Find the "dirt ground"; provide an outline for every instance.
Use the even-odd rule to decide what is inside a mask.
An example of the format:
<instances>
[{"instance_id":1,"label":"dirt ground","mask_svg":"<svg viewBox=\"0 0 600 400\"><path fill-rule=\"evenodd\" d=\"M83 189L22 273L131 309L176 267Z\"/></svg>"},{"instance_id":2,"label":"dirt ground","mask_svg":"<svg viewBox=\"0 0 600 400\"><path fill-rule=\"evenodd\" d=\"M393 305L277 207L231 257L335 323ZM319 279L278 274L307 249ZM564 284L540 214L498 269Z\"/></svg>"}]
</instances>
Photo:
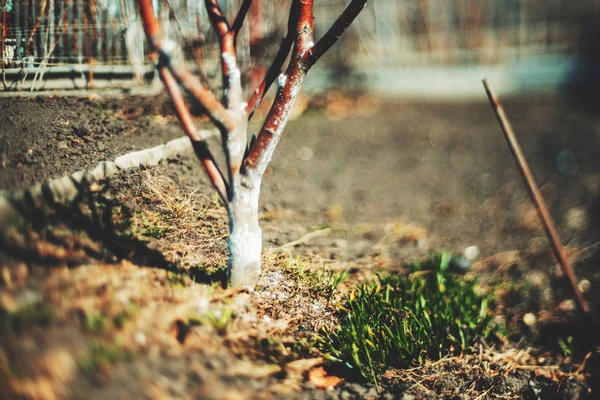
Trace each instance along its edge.
<instances>
[{"instance_id":1,"label":"dirt ground","mask_svg":"<svg viewBox=\"0 0 600 400\"><path fill-rule=\"evenodd\" d=\"M74 204L31 207L25 224L5 233L0 252L0 385L3 398L249 398L562 399L597 398L600 389L595 382L600 356L596 347L600 246L600 115L555 94L501 99L531 165L593 312L589 320L579 315L565 280L555 263L494 116L483 95L479 102L415 101L332 94L314 99L301 117L290 122L263 183L261 218L264 235L264 273L254 292L220 289L219 277L226 263L226 216L196 160L191 155L168 160L155 167L136 170L85 189ZM356 379L352 371L336 368L310 344L323 326L334 327L340 315L337 305L355 284L373 278L375 272L398 271L408 261L446 248L456 254L475 244L482 253L468 274L477 277L482 291L492 291L497 297L496 318L507 322L508 335L462 355L445 357L408 370L388 370L377 387ZM11 192L82 169L124 153L157 145L182 135L165 97L106 99L96 96L85 99L63 98L0 99L0 189ZM333 293L313 278L319 274L346 271L350 277ZM324 366L329 379L318 378Z\"/></svg>"}]
</instances>

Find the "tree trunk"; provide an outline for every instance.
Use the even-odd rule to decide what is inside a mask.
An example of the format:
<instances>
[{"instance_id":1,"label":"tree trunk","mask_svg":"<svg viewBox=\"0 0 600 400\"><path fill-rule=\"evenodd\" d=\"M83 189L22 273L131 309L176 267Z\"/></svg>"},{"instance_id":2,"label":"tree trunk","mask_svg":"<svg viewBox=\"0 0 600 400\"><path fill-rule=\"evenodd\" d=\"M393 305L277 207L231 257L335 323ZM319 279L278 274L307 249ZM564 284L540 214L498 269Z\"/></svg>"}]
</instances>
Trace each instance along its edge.
<instances>
[{"instance_id":1,"label":"tree trunk","mask_svg":"<svg viewBox=\"0 0 600 400\"><path fill-rule=\"evenodd\" d=\"M138 0L138 7L147 37L150 42L159 73L173 101L179 120L193 143L195 151L216 190L228 209L230 233L228 242L229 258L227 273L229 284L233 286L254 286L258 280L261 270L262 234L258 219L258 203L262 178L289 117L305 76L314 63L335 43L366 4L367 0L352 0L325 35L314 44L313 39L313 0L292 0L288 22L288 32L263 81L259 83L247 104L243 101L240 70L236 57L236 39L246 15L252 4L252 0L244 0L232 25L225 18L217 0L205 0L206 10L220 42L222 81L222 97L221 101L188 70L178 46L164 35L156 18L152 0ZM223 149L226 159L229 184L217 165L204 139L198 133L178 85L183 87L202 107L211 121L221 132ZM247 147L247 123L276 78L279 85L277 95L255 141ZM290 58L285 73L281 73L285 61Z\"/></svg>"},{"instance_id":2,"label":"tree trunk","mask_svg":"<svg viewBox=\"0 0 600 400\"><path fill-rule=\"evenodd\" d=\"M261 270L262 234L258 219L258 206L261 178L253 171L246 171L237 177L233 190L234 196L229 205L229 220L230 234L228 242L229 255L228 270L228 278L230 286L253 286L258 281Z\"/></svg>"}]
</instances>

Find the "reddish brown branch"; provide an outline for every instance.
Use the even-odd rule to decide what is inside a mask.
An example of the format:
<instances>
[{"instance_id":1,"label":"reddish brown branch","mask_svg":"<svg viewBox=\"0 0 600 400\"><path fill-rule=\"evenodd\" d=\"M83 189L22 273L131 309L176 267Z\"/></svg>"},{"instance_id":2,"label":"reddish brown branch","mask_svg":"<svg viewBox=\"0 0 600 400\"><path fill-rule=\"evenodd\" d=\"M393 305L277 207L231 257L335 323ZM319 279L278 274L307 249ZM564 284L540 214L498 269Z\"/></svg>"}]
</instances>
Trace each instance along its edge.
<instances>
[{"instance_id":1,"label":"reddish brown branch","mask_svg":"<svg viewBox=\"0 0 600 400\"><path fill-rule=\"evenodd\" d=\"M313 26L313 0L294 0L292 7L297 11L297 17L293 25L296 36L292 56L285 75L279 75L279 88L276 98L258 135L255 142L246 159L244 167L248 170L256 170L260 175L264 172L291 112L296 98L308 69L304 64L303 57L312 46Z\"/></svg>"},{"instance_id":2,"label":"reddish brown branch","mask_svg":"<svg viewBox=\"0 0 600 400\"><path fill-rule=\"evenodd\" d=\"M218 0L205 0L205 4L208 14L210 20L217 33L221 39L229 33L230 29L229 25L218 3Z\"/></svg>"},{"instance_id":3,"label":"reddish brown branch","mask_svg":"<svg viewBox=\"0 0 600 400\"><path fill-rule=\"evenodd\" d=\"M228 188L221 172L215 162L213 157L204 140L199 134L187 107L183 96L174 78L168 68L161 66L158 68L160 77L164 84L173 102L177 116L181 124L192 143L195 153L200 160L215 189L225 204L227 204L227 196Z\"/></svg>"},{"instance_id":4,"label":"reddish brown branch","mask_svg":"<svg viewBox=\"0 0 600 400\"><path fill-rule=\"evenodd\" d=\"M295 43L293 57L295 58L303 56L308 49L313 45L313 4L314 0L299 0L298 6L298 22L296 26L297 32L297 37Z\"/></svg>"},{"instance_id":5,"label":"reddish brown branch","mask_svg":"<svg viewBox=\"0 0 600 400\"><path fill-rule=\"evenodd\" d=\"M154 10L152 4L152 0L138 0L138 4L145 32L153 51L157 52L159 56L158 63L167 66L176 80L203 108L208 116L221 132L225 132L233 130L236 125L224 106L218 100L210 90L203 86L199 79L195 76L187 69L178 49L173 42L166 39L161 30L154 14Z\"/></svg>"},{"instance_id":6,"label":"reddish brown branch","mask_svg":"<svg viewBox=\"0 0 600 400\"><path fill-rule=\"evenodd\" d=\"M222 131L222 142L229 172L229 179L231 186L235 186L234 180L237 179L238 173L242 163L247 139L247 124L242 103L241 73L237 63L234 42L234 34L220 8L217 0L205 0L208 16L220 40L221 60L223 95L221 100L232 116L234 125L226 131ZM229 193L231 199L234 193Z\"/></svg>"},{"instance_id":7,"label":"reddish brown branch","mask_svg":"<svg viewBox=\"0 0 600 400\"><path fill-rule=\"evenodd\" d=\"M173 62L174 46L164 38L156 19L152 5L152 0L137 0L145 31L152 48L155 52L154 59L158 58L157 67L159 74L173 101L177 115L184 129L191 140L194 149L213 185L222 199L227 205L228 193L228 187L206 144L198 134L196 128L177 83L181 84L200 104L206 111L207 115L222 132L228 132L235 124L223 106L208 89L202 86L201 82L186 68L182 59Z\"/></svg>"},{"instance_id":8,"label":"reddish brown branch","mask_svg":"<svg viewBox=\"0 0 600 400\"><path fill-rule=\"evenodd\" d=\"M288 30L286 36L282 41L279 49L263 80L253 92L246 106L246 112L248 116L249 120L254 113L275 80L282 70L282 67L290 52L296 36L296 29L295 31L298 15L298 7L294 1L291 6L288 22Z\"/></svg>"},{"instance_id":9,"label":"reddish brown branch","mask_svg":"<svg viewBox=\"0 0 600 400\"><path fill-rule=\"evenodd\" d=\"M513 155L538 215L552 249L554 255L566 276L567 276L581 308L585 313L589 312L589 306L578 287L575 275L569 263L559 238L558 234L546 207L542 196L536 184L531 171L510 124L502 106L486 80L484 78L483 83L490 102L493 108L503 132L508 145Z\"/></svg>"},{"instance_id":10,"label":"reddish brown branch","mask_svg":"<svg viewBox=\"0 0 600 400\"><path fill-rule=\"evenodd\" d=\"M234 45L236 43L237 37L249 10L252 4L253 0L244 0L232 25L231 26L231 30L233 34Z\"/></svg>"},{"instance_id":11,"label":"reddish brown branch","mask_svg":"<svg viewBox=\"0 0 600 400\"><path fill-rule=\"evenodd\" d=\"M4 6L2 13L2 19L3 21L1 27L0 50L0 56L1 60L0 61L1 65L3 86L5 91L8 89L8 84L6 78L5 54L6 48L5 43L7 30L7 6ZM18 8L21 5L17 5Z\"/></svg>"},{"instance_id":12,"label":"reddish brown branch","mask_svg":"<svg viewBox=\"0 0 600 400\"><path fill-rule=\"evenodd\" d=\"M235 48L234 43L234 31L232 31L218 3L218 0L205 0L208 15L212 25L219 38L221 54L221 64L223 92L223 102L226 107L231 107L230 102L233 96L239 97L239 103L241 103L241 84L239 93L232 93L232 85L230 73L233 68L237 69Z\"/></svg>"},{"instance_id":13,"label":"reddish brown branch","mask_svg":"<svg viewBox=\"0 0 600 400\"><path fill-rule=\"evenodd\" d=\"M312 65L325 53L329 50L334 43L339 39L358 15L362 11L366 4L367 0L353 0L344 10L340 15L336 21L324 36L315 43L307 56L307 61Z\"/></svg>"},{"instance_id":14,"label":"reddish brown branch","mask_svg":"<svg viewBox=\"0 0 600 400\"><path fill-rule=\"evenodd\" d=\"M341 14L329 30L317 43L313 46L313 0L294 0L288 23L288 37L290 27L294 27L295 38L292 58L285 74L283 84L279 91L272 107L251 151L249 153L245 165L247 169L255 169L270 159L274 147L279 139L279 135L288 118L301 84L307 72L314 64L342 35L364 7L368 0L353 0ZM269 86L269 79L273 80L276 69L270 70L265 80L257 89L248 103L247 110L249 117L253 113ZM291 16L297 12L295 25ZM259 169L264 169L263 165ZM275 141L272 145L273 138Z\"/></svg>"}]
</instances>

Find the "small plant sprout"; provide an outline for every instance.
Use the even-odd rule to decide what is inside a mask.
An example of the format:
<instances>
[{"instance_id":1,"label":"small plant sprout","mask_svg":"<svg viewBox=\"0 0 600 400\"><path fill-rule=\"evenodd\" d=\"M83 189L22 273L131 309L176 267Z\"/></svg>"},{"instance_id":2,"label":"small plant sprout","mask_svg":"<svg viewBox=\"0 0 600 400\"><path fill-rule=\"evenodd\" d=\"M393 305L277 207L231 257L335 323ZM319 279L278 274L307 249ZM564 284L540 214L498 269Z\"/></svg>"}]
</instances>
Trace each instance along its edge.
<instances>
[{"instance_id":1,"label":"small plant sprout","mask_svg":"<svg viewBox=\"0 0 600 400\"><path fill-rule=\"evenodd\" d=\"M152 0L138 0L139 11L159 74L173 101L180 122L192 142L196 154L228 211L229 223L229 247L228 281L233 286L253 286L258 280L261 270L262 234L258 221L258 205L261 182L276 146L280 139L307 72L316 62L342 35L364 7L368 0L352 0L322 38L313 42L313 0L292 0L289 13L287 33L262 81L253 91L246 103L243 98L241 76L236 53L236 39L253 0L243 0L239 11L232 24L228 22L220 7L218 0L205 0L207 14L219 39L221 56L222 95L220 100L193 74L188 70L178 45L165 36L156 18ZM211 121L220 130L226 163L226 173L218 167L204 139L195 126L181 91L180 86L201 106ZM248 142L248 122L276 79L278 87L275 99L257 136ZM282 74L283 67L289 55L289 63Z\"/></svg>"}]
</instances>

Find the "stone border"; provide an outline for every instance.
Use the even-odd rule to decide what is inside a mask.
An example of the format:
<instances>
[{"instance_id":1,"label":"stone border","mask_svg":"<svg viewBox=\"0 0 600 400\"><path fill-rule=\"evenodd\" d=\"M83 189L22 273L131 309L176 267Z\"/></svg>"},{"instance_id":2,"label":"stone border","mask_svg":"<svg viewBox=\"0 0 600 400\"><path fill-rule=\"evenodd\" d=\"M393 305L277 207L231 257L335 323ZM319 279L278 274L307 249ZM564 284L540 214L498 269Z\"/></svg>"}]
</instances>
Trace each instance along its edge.
<instances>
[{"instance_id":1,"label":"stone border","mask_svg":"<svg viewBox=\"0 0 600 400\"><path fill-rule=\"evenodd\" d=\"M28 209L28 204L43 202L65 203L75 199L80 190L80 185L84 182L89 185L101 180L140 166L155 166L162 160L180 155L192 153L193 149L189 138L185 136L155 147L139 151L132 152L118 157L113 161L102 161L95 168L78 171L70 175L55 179L51 181L35 185L31 188L19 191L13 194L6 192L0 192L0 236L4 235L5 231L23 215L17 208L23 207ZM217 130L204 130L198 133L205 139L217 134Z\"/></svg>"}]
</instances>

